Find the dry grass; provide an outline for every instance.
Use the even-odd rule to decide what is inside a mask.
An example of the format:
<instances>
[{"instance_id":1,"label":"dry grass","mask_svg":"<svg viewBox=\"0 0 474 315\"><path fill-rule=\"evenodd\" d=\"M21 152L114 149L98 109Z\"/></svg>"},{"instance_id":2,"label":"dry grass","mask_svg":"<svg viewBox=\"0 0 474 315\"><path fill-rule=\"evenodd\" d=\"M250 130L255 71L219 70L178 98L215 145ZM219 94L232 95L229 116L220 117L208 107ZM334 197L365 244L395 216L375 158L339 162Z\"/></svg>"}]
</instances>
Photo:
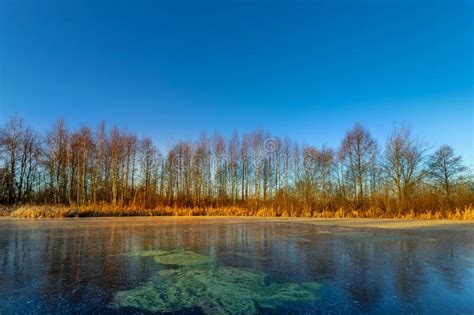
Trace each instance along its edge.
<instances>
[{"instance_id":1,"label":"dry grass","mask_svg":"<svg viewBox=\"0 0 474 315\"><path fill-rule=\"evenodd\" d=\"M341 208L334 212L329 210L319 211L312 211L278 210L271 208L262 208L254 210L236 206L232 207L208 208L182 208L166 207L154 209L140 209L129 207L112 207L107 205L83 206L79 207L75 206L24 205L15 209L5 208L7 207L0 208L0 216L9 216L19 218L57 218L80 217L113 217L136 216L243 216L266 217L291 217L314 218L348 218L407 219L438 220L442 219L449 220L459 220L474 221L474 208L470 206L463 209L456 209L453 211L427 211L423 213L415 213L414 210L404 214L396 213L385 213L381 210L376 208L371 208L365 211L355 210L350 210Z\"/></svg>"},{"instance_id":2,"label":"dry grass","mask_svg":"<svg viewBox=\"0 0 474 315\"><path fill-rule=\"evenodd\" d=\"M10 213L14 210L10 208L5 206L0 206L0 217L5 216L10 216Z\"/></svg>"},{"instance_id":3,"label":"dry grass","mask_svg":"<svg viewBox=\"0 0 474 315\"><path fill-rule=\"evenodd\" d=\"M80 217L110 217L133 216L151 216L162 215L158 210L150 210L127 208L120 208L97 206L70 207L62 206L49 206L43 205L39 206L33 205L25 205L18 208L8 214L12 217L21 218L57 218Z\"/></svg>"}]
</instances>

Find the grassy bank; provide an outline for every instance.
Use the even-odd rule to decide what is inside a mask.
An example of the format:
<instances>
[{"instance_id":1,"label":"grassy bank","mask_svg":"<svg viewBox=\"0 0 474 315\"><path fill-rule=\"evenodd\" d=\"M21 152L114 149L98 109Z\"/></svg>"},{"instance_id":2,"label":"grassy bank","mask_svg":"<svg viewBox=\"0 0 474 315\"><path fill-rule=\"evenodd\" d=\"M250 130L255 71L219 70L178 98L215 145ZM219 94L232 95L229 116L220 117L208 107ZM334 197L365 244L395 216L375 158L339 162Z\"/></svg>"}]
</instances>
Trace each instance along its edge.
<instances>
[{"instance_id":1,"label":"grassy bank","mask_svg":"<svg viewBox=\"0 0 474 315\"><path fill-rule=\"evenodd\" d=\"M413 210L406 213L385 213L379 209L369 209L364 211L340 209L336 211L306 212L279 211L271 208L262 208L255 210L238 207L206 208L176 208L168 207L153 209L141 209L126 207L96 206L72 206L24 205L16 208L7 208L5 207L0 209L0 216L7 216L19 218L57 218L80 217L112 217L135 216L244 216L267 217L290 217L323 218L377 218L439 220L439 219L456 220L474 220L474 208L470 206L463 209L456 209L452 211L445 211L441 210L433 211L427 211L423 213L415 213Z\"/></svg>"}]
</instances>

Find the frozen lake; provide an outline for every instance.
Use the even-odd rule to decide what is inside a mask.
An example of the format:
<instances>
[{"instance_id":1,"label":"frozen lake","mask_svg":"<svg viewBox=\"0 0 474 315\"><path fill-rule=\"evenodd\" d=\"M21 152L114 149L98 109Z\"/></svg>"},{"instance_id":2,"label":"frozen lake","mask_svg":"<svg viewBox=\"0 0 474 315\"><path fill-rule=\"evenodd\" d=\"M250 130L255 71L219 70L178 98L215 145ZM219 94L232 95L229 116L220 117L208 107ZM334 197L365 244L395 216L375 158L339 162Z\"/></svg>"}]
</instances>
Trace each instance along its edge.
<instances>
[{"instance_id":1,"label":"frozen lake","mask_svg":"<svg viewBox=\"0 0 474 315\"><path fill-rule=\"evenodd\" d=\"M155 313L166 312L206 314L245 313L413 313L444 314L449 313L474 314L474 224L442 224L373 220L299 220L240 218L194 218L156 217L151 218L105 218L50 220L26 220L0 217L0 314L15 313Z\"/></svg>"}]
</instances>

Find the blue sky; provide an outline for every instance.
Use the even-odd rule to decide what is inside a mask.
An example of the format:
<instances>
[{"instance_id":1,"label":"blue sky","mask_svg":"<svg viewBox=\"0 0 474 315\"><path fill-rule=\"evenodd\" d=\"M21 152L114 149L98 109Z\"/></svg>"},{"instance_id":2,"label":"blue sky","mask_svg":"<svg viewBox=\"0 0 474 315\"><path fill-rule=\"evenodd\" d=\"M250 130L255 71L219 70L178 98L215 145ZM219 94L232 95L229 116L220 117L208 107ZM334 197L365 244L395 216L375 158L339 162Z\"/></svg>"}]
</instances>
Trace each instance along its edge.
<instances>
[{"instance_id":1,"label":"blue sky","mask_svg":"<svg viewBox=\"0 0 474 315\"><path fill-rule=\"evenodd\" d=\"M196 0L156 1L68 1L0 0L0 122L18 114L36 129L44 130L61 115L72 129L83 123L95 125L101 120L153 138L162 148L179 139L194 139L203 131L230 134L235 129L242 133L257 128L267 129L276 135L287 136L307 144L337 146L347 129L358 121L367 127L382 144L395 125L402 123L411 125L415 134L432 146L449 143L470 163L474 162L474 56L474 1L376 1L268 1L258 0L200 1Z\"/></svg>"}]
</instances>

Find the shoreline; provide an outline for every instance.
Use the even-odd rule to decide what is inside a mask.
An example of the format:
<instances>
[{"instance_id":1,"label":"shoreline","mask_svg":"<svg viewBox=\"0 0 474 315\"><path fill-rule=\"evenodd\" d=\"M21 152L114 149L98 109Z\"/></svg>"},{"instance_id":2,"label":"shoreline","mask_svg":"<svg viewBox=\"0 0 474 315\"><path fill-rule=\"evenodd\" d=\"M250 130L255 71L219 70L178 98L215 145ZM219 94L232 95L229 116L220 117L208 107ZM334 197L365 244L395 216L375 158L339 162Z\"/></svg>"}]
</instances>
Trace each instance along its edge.
<instances>
[{"instance_id":1,"label":"shoreline","mask_svg":"<svg viewBox=\"0 0 474 315\"><path fill-rule=\"evenodd\" d=\"M419 229L436 230L447 230L474 231L474 221L458 220L440 220L408 219L348 218L292 218L270 217L244 216L144 216L122 217L86 217L64 218L40 218L40 221L35 218L18 218L5 216L7 217L0 217L0 223L9 222L20 222L29 223L44 222L63 222L67 221L74 222L114 223L126 221L133 224L152 223L159 223L156 221L164 221L161 223L176 223L176 221L210 221L208 223L226 223L230 224L251 222L288 223L292 223L309 224L317 226L333 227L337 226L347 228L371 228L401 230Z\"/></svg>"}]
</instances>

